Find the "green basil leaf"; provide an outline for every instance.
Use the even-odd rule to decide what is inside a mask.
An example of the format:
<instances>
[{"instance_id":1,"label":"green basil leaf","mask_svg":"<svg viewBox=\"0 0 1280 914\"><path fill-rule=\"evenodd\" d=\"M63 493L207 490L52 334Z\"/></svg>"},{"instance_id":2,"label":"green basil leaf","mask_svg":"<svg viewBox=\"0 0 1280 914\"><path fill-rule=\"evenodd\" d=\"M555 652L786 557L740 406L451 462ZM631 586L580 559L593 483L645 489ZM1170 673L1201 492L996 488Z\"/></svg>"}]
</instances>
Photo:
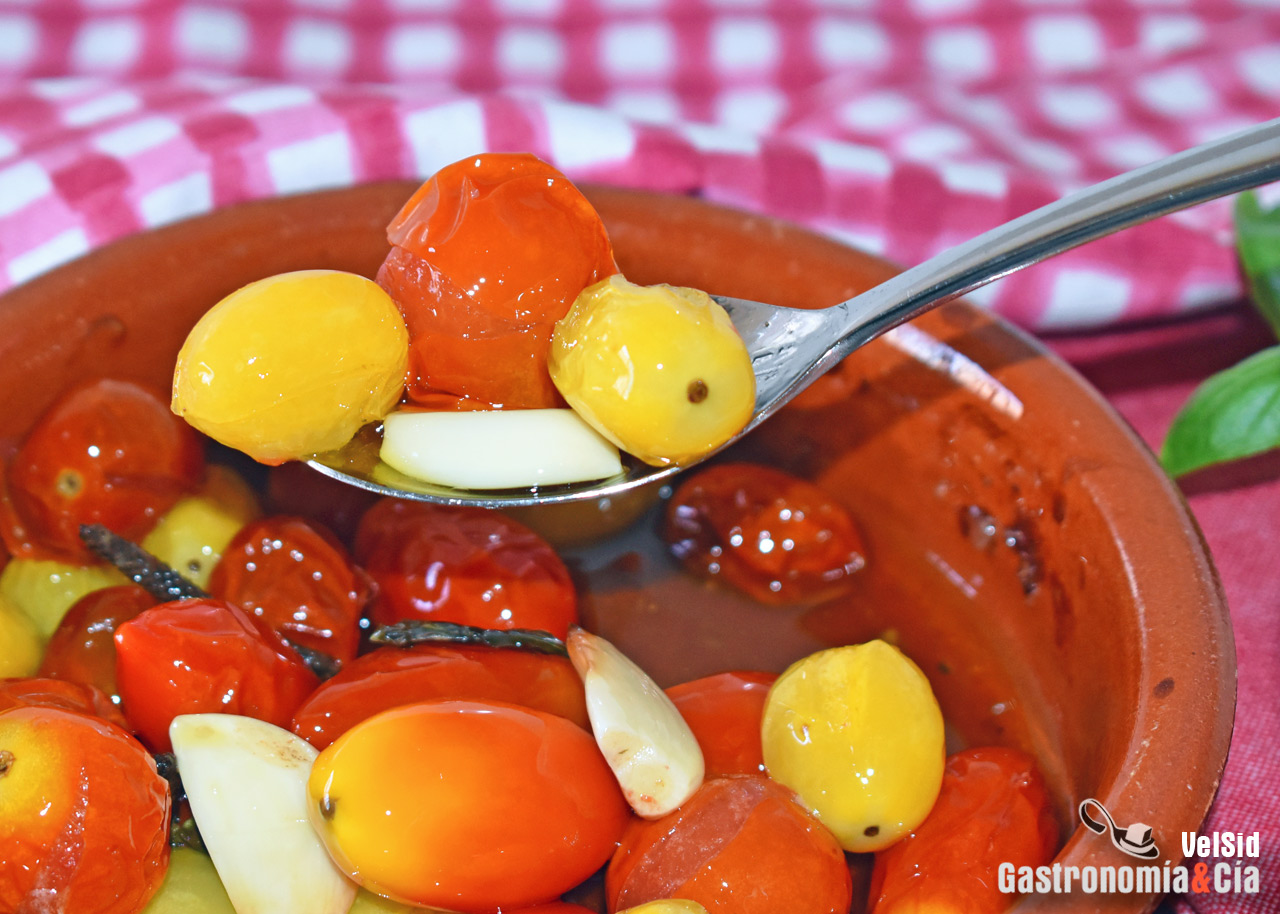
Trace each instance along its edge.
<instances>
[{"instance_id":1,"label":"green basil leaf","mask_svg":"<svg viewBox=\"0 0 1280 914\"><path fill-rule=\"evenodd\" d=\"M1247 192L1237 196L1234 212L1238 252L1254 304L1280 336L1280 206L1264 210L1255 193Z\"/></svg>"},{"instance_id":2,"label":"green basil leaf","mask_svg":"<svg viewBox=\"0 0 1280 914\"><path fill-rule=\"evenodd\" d=\"M1160 461L1170 475L1178 476L1209 465L1254 455L1280 446L1280 345L1257 353L1234 366L1210 377L1196 389L1175 418L1161 449Z\"/></svg>"}]
</instances>

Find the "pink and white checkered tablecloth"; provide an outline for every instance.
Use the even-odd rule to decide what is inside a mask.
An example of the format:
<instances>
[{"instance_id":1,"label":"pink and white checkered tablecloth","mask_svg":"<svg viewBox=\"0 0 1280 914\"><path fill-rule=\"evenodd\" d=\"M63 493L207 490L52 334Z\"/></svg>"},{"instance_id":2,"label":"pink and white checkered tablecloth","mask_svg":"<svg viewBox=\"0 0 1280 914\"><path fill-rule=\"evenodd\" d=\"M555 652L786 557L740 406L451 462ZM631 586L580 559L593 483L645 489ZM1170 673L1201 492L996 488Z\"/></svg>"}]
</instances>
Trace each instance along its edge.
<instances>
[{"instance_id":1,"label":"pink and white checkered tablecloth","mask_svg":"<svg viewBox=\"0 0 1280 914\"><path fill-rule=\"evenodd\" d=\"M421 176L477 150L532 150L576 178L682 192L792 219L908 264L1088 183L1280 114L1280 0L0 0L0 291L122 235L244 200L380 179ZM1280 774L1274 746L1280 727L1280 628L1275 621L1280 582L1280 479L1255 463L1188 494L1221 568L1239 638L1240 691L1235 742L1209 829L1263 831L1263 896L1198 896L1177 902L1179 911L1280 913ZM1241 295L1225 200L1102 240L982 290L974 298L1005 316L1038 330L1097 327L1228 303ZM1195 381L1272 340L1260 323L1237 312L1057 343L1153 443Z\"/></svg>"},{"instance_id":2,"label":"pink and white checkered tablecloth","mask_svg":"<svg viewBox=\"0 0 1280 914\"><path fill-rule=\"evenodd\" d=\"M0 288L18 283L112 238L241 200L390 177L420 176L478 149L533 150L577 178L681 191L791 218L908 264L1086 183L1280 113L1280 4L1275 0L291 0L0 0ZM1222 202L1111 238L980 292L979 301L1025 325L1041 329L1096 325L1211 306L1239 295Z\"/></svg>"}]
</instances>

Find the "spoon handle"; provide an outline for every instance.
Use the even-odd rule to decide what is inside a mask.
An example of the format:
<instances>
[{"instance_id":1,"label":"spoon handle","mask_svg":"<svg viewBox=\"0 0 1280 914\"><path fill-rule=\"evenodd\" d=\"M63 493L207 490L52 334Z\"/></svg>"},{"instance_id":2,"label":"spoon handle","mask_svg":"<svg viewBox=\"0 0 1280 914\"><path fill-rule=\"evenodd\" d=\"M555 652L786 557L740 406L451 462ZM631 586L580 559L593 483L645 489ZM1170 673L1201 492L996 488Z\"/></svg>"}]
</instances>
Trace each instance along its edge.
<instances>
[{"instance_id":1,"label":"spoon handle","mask_svg":"<svg viewBox=\"0 0 1280 914\"><path fill-rule=\"evenodd\" d=\"M1219 197L1280 179L1280 118L1194 148L1080 190L951 248L862 294L830 309L837 340L813 377L867 341L933 307L1022 268L1127 227Z\"/></svg>"}]
</instances>

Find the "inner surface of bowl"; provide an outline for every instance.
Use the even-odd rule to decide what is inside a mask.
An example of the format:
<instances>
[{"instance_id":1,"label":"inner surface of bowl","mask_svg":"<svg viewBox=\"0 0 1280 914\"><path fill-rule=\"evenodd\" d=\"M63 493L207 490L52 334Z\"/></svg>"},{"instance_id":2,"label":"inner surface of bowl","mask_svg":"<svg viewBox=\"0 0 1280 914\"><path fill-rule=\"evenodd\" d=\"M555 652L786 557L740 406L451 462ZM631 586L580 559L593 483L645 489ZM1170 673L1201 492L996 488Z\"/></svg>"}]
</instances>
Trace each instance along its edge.
<instances>
[{"instance_id":1,"label":"inner surface of bowl","mask_svg":"<svg viewBox=\"0 0 1280 914\"><path fill-rule=\"evenodd\" d=\"M1216 789L1229 740L1234 700L1234 655L1225 606L1195 526L1176 493L1133 434L1071 371L1028 340L967 304L938 308L916 324L989 370L1014 400L982 398L881 340L864 348L720 459L763 461L814 481L850 509L866 537L869 563L850 594L812 607L767 607L682 574L654 534L660 507L640 493L632 505L579 505L577 516L521 515L537 527L580 528L595 515L641 516L626 532L564 550L582 585L583 622L621 645L663 685L727 669L779 669L816 648L885 636L901 646L930 677L957 745L1007 744L1036 755L1058 801L1065 864L1124 865L1128 858L1078 823L1077 803L1095 797L1120 821L1150 824L1163 860L1181 858L1180 832L1198 828ZM60 390L81 379L110 374L167 390L175 355L192 323L216 300L249 281L291 269L335 268L373 275L387 250L383 227L413 186L399 182L245 205L117 243L12 292L0 302L0 439L17 440ZM890 265L798 229L694 201L607 189L589 192L610 230L622 270L637 283L666 282L795 307L831 305L890 276ZM1150 905L1150 896L1091 896L1091 910L1137 911ZM1025 908L1056 904L1047 896L1023 901Z\"/></svg>"}]
</instances>

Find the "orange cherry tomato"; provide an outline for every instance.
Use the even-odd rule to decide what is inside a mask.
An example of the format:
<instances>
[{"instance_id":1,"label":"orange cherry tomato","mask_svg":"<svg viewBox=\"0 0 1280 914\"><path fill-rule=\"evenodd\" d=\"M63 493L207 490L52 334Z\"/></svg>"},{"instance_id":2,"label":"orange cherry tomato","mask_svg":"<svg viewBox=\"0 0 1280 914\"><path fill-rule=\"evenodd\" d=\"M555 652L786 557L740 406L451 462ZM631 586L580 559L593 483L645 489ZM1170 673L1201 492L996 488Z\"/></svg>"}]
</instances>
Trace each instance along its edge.
<instances>
[{"instance_id":1,"label":"orange cherry tomato","mask_svg":"<svg viewBox=\"0 0 1280 914\"><path fill-rule=\"evenodd\" d=\"M93 686L105 693L115 704L120 702L116 679L116 650L113 633L120 625L156 604L156 600L138 585L126 584L91 592L74 604L63 617L51 638L39 669L39 675Z\"/></svg>"},{"instance_id":2,"label":"orange cherry tomato","mask_svg":"<svg viewBox=\"0 0 1280 914\"><path fill-rule=\"evenodd\" d=\"M99 718L116 725L128 732L129 728L121 711L106 693L91 684L44 677L0 679L0 712L15 707L49 707Z\"/></svg>"},{"instance_id":3,"label":"orange cherry tomato","mask_svg":"<svg viewBox=\"0 0 1280 914\"><path fill-rule=\"evenodd\" d=\"M630 814L616 782L590 734L562 717L499 702L445 700L414 704L384 712L355 726L322 752L313 765L308 787L310 818L337 865L370 890L404 902L466 912L488 912L549 902L593 874L610 856Z\"/></svg>"},{"instance_id":4,"label":"orange cherry tomato","mask_svg":"<svg viewBox=\"0 0 1280 914\"><path fill-rule=\"evenodd\" d=\"M22 530L36 547L79 562L91 556L78 538L81 524L101 524L130 540L140 541L165 511L198 485L203 471L203 449L193 430L169 410L167 403L148 390L130 382L103 379L83 384L68 391L46 411L16 454L8 470L8 495Z\"/></svg>"},{"instance_id":5,"label":"orange cherry tomato","mask_svg":"<svg viewBox=\"0 0 1280 914\"><path fill-rule=\"evenodd\" d=\"M1010 907L1012 897L999 891L998 868L1006 861L1016 867L1035 867L1050 863L1058 845L1058 827L1052 812L1052 801L1032 757L1015 749L987 747L962 751L948 758L939 795L930 814L916 830L876 856L870 895L874 914L904 914L921 910L943 909L960 914L998 914Z\"/></svg>"},{"instance_id":6,"label":"orange cherry tomato","mask_svg":"<svg viewBox=\"0 0 1280 914\"><path fill-rule=\"evenodd\" d=\"M545 366L552 329L584 288L618 271L605 228L592 206L563 174L530 154L489 153L473 156L441 169L418 189L387 228L392 247L377 279L401 308L410 336L407 398L412 402L437 391L509 408L533 408L563 405Z\"/></svg>"},{"instance_id":7,"label":"orange cherry tomato","mask_svg":"<svg viewBox=\"0 0 1280 914\"><path fill-rule=\"evenodd\" d=\"M386 709L433 699L477 699L507 702L562 716L585 728L589 727L582 684L568 659L516 650L425 644L409 648L385 647L356 659L315 691L294 714L293 731L321 750L356 724Z\"/></svg>"},{"instance_id":8,"label":"orange cherry tomato","mask_svg":"<svg viewBox=\"0 0 1280 914\"><path fill-rule=\"evenodd\" d=\"M21 707L0 712L0 910L9 912L70 911L97 914L135 914L142 909L165 877L169 850L170 803L168 784L157 774L155 763L139 742L118 727L92 717L48 707Z\"/></svg>"},{"instance_id":9,"label":"orange cherry tomato","mask_svg":"<svg viewBox=\"0 0 1280 914\"><path fill-rule=\"evenodd\" d=\"M708 778L738 774L761 774L765 772L761 746L761 727L765 702L770 686L778 678L776 673L754 672L727 672L669 687L666 692L692 730L702 750Z\"/></svg>"},{"instance_id":10,"label":"orange cherry tomato","mask_svg":"<svg viewBox=\"0 0 1280 914\"><path fill-rule=\"evenodd\" d=\"M287 641L323 652L344 662L354 659L359 644L361 615L370 597L370 583L364 572L353 564L344 547L325 529L315 527L299 517L266 517L246 524L229 543L210 577L209 592L215 597L234 604L259 617Z\"/></svg>"},{"instance_id":11,"label":"orange cherry tomato","mask_svg":"<svg viewBox=\"0 0 1280 914\"><path fill-rule=\"evenodd\" d=\"M846 510L816 486L782 471L752 464L724 463L700 472L679 487L666 512L664 535L673 553L690 572L712 579L720 579L763 603L814 603L837 596L848 588L853 575L865 565L865 548L857 528Z\"/></svg>"},{"instance_id":12,"label":"orange cherry tomato","mask_svg":"<svg viewBox=\"0 0 1280 914\"><path fill-rule=\"evenodd\" d=\"M567 570L550 545L526 527L498 513L482 509L383 499L363 517L355 543L356 558L377 583L377 595L370 613L378 625L410 619L445 621L495 629L543 629L562 639L577 620L577 596Z\"/></svg>"},{"instance_id":13,"label":"orange cherry tomato","mask_svg":"<svg viewBox=\"0 0 1280 914\"><path fill-rule=\"evenodd\" d=\"M192 599L160 604L118 627L114 637L117 649L117 679L126 717L147 744L160 753L172 750L167 730L173 718L181 714L209 712L247 715L287 728L297 708L320 682L295 653L258 618L230 604L212 599Z\"/></svg>"},{"instance_id":14,"label":"orange cherry tomato","mask_svg":"<svg viewBox=\"0 0 1280 914\"><path fill-rule=\"evenodd\" d=\"M681 807L659 820L632 820L609 867L605 881L610 913L662 898L683 898L701 903L710 914L771 914L782 909L792 914L847 914L851 903L851 879L842 850L831 833L798 804L788 789L764 776L736 776L709 780Z\"/></svg>"}]
</instances>

